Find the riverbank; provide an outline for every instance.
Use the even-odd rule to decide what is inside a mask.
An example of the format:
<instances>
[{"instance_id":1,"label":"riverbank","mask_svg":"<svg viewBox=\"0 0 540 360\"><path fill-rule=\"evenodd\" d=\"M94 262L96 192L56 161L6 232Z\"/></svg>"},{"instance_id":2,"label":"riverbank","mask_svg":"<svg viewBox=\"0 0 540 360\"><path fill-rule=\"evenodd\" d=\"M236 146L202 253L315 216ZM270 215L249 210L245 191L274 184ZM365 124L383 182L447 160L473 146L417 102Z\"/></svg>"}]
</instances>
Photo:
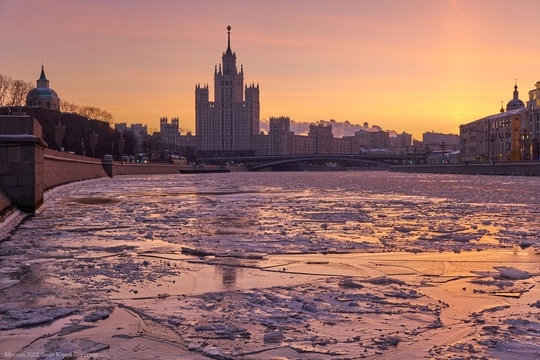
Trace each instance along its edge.
<instances>
[{"instance_id":1,"label":"riverbank","mask_svg":"<svg viewBox=\"0 0 540 360\"><path fill-rule=\"evenodd\" d=\"M419 173L450 174L488 175L524 176L540 176L540 162L514 162L510 163L498 163L490 164L480 163L446 164L424 165L396 165L389 168L389 171L396 172Z\"/></svg>"},{"instance_id":2,"label":"riverbank","mask_svg":"<svg viewBox=\"0 0 540 360\"><path fill-rule=\"evenodd\" d=\"M4 130L0 137L0 215L12 206L16 206L21 212L34 213L43 204L43 195L45 191L59 185L77 181L120 175L143 174L162 174L177 173L177 165L156 163L148 164L114 162L112 155L105 155L103 159L81 156L73 153L51 150L41 137L43 133L42 127L36 119L25 115L15 116L0 116L0 124Z\"/></svg>"}]
</instances>

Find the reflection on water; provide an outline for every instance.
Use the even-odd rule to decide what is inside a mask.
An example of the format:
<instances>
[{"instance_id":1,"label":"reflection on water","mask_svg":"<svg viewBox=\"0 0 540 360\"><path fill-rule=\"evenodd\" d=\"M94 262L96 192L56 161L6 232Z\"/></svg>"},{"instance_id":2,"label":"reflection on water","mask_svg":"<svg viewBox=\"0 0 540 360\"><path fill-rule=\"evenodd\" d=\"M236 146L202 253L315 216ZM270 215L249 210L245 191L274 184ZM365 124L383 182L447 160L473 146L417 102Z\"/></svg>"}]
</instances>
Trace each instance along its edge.
<instances>
[{"instance_id":1,"label":"reflection on water","mask_svg":"<svg viewBox=\"0 0 540 360\"><path fill-rule=\"evenodd\" d=\"M236 284L237 273L239 269L237 267L231 266L218 266L217 268L220 273L221 271L222 283L226 289L234 287Z\"/></svg>"},{"instance_id":2,"label":"reflection on water","mask_svg":"<svg viewBox=\"0 0 540 360\"><path fill-rule=\"evenodd\" d=\"M54 256L97 257L96 253L103 252L106 256L160 253L180 253L182 247L198 249L220 256L252 258L268 254L286 254L401 251L415 252L430 251L462 251L506 248L511 251L515 245L528 246L533 253L539 244L538 229L533 227L540 209L540 178L407 174L378 172L233 173L223 174L125 176L84 182L85 186L70 184L59 188L47 199L42 213L21 225L16 235L28 239L37 239L48 246L16 249L11 251L38 253ZM218 266L211 283L226 288L233 288L246 281L243 277L245 269L232 266Z\"/></svg>"}]
</instances>

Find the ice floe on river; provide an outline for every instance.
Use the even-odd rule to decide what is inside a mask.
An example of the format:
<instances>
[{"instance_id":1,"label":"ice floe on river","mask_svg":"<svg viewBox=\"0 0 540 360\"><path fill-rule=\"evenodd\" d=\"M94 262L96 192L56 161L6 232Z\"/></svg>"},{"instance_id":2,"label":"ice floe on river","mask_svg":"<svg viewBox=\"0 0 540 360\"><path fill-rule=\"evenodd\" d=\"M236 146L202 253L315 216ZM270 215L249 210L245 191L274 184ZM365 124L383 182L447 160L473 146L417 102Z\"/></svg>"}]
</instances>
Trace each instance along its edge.
<instances>
[{"instance_id":1,"label":"ice floe on river","mask_svg":"<svg viewBox=\"0 0 540 360\"><path fill-rule=\"evenodd\" d=\"M350 359L371 358L400 359L429 358L440 359L477 358L532 359L540 356L540 303L538 290L540 229L536 219L540 202L536 190L540 179L362 172L356 173L254 173L178 176L119 177L66 185L49 194L42 212L24 222L0 244L0 342L4 357L45 358L145 359L150 358L223 359Z\"/></svg>"}]
</instances>

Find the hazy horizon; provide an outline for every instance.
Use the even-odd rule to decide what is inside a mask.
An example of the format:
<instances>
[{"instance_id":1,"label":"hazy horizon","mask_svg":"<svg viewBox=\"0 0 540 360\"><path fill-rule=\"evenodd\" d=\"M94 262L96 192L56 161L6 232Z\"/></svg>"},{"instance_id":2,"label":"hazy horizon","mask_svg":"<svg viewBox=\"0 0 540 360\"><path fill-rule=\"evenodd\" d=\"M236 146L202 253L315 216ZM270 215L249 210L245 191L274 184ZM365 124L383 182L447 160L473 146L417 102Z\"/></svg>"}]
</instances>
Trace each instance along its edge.
<instances>
[{"instance_id":1,"label":"hazy horizon","mask_svg":"<svg viewBox=\"0 0 540 360\"><path fill-rule=\"evenodd\" d=\"M418 140L424 132L458 133L460 125L495 113L511 99L515 78L519 87L520 99L528 101L528 93L539 79L532 72L536 52L529 40L534 33L540 5L536 0L511 1L405 0L367 1L340 0L330 4L321 0L275 1L271 3L239 0L229 2L207 1L184 3L171 0L104 1L58 0L43 2L35 0L5 0L0 3L0 37L5 50L0 65L0 73L33 82L38 78L43 62L50 85L63 100L82 105L96 106L112 112L115 122L142 123L158 131L160 117L179 117L182 129L194 131L194 90L196 84L208 84L213 101L213 72L227 46L227 25L231 26L231 48L237 54L237 66L243 65L245 83L259 83L261 91L261 120L276 116L288 116L297 123L314 123L320 120L376 124L386 130L411 133Z\"/></svg>"}]
</instances>

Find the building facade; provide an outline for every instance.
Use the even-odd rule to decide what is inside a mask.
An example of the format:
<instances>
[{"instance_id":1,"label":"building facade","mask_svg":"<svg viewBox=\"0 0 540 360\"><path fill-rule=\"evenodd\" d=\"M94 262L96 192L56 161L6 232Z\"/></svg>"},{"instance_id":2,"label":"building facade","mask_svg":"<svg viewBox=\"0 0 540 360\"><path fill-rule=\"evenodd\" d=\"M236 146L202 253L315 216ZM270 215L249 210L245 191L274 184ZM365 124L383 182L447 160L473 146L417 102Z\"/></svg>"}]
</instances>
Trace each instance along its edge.
<instances>
[{"instance_id":1,"label":"building facade","mask_svg":"<svg viewBox=\"0 0 540 360\"><path fill-rule=\"evenodd\" d=\"M290 130L290 117L280 116L282 117L271 117L269 120L268 149L268 155L290 155L294 154L294 132ZM261 136L257 141L262 141Z\"/></svg>"},{"instance_id":2,"label":"building facade","mask_svg":"<svg viewBox=\"0 0 540 360\"><path fill-rule=\"evenodd\" d=\"M526 114L523 118L523 126L521 143L521 147L523 152L522 156L526 159L535 160L540 160L540 81L537 81L534 89L529 91L529 99L526 105L527 109Z\"/></svg>"},{"instance_id":3,"label":"building facade","mask_svg":"<svg viewBox=\"0 0 540 360\"><path fill-rule=\"evenodd\" d=\"M160 132L161 140L165 147L165 149L171 152L178 152L180 145L180 137L179 118L172 118L170 124L167 117L161 117L160 120Z\"/></svg>"},{"instance_id":4,"label":"building facade","mask_svg":"<svg viewBox=\"0 0 540 360\"><path fill-rule=\"evenodd\" d=\"M144 146L143 142L148 136L148 130L146 125L138 124L132 124L128 127L126 123L116 123L114 128L117 131L123 132L125 130L130 130L133 134L136 142L134 150L136 154L145 153L147 152Z\"/></svg>"},{"instance_id":5,"label":"building facade","mask_svg":"<svg viewBox=\"0 0 540 360\"><path fill-rule=\"evenodd\" d=\"M536 89L529 91L529 100L526 107L524 102L520 100L517 83L514 87L513 97L507 104L506 108L501 108L500 113L482 118L467 124L460 126L460 143L461 161L470 162L526 161L539 159L539 152L538 139L540 139L540 111L539 107L540 89L540 82L536 82Z\"/></svg>"},{"instance_id":6,"label":"building facade","mask_svg":"<svg viewBox=\"0 0 540 360\"><path fill-rule=\"evenodd\" d=\"M413 140L412 135L404 132L401 134L397 134L395 138L395 145L394 147L402 149L407 149L411 148L413 144Z\"/></svg>"},{"instance_id":7,"label":"building facade","mask_svg":"<svg viewBox=\"0 0 540 360\"><path fill-rule=\"evenodd\" d=\"M199 154L228 155L253 155L255 150L255 136L259 134L260 126L260 115L259 86L254 84L244 86L244 76L243 67L238 71L236 64L236 54L231 50L230 41L230 25L228 31L228 46L222 57L222 63L215 67L214 78L214 100L210 102L208 85L202 86L196 84L195 93L195 122Z\"/></svg>"},{"instance_id":8,"label":"building facade","mask_svg":"<svg viewBox=\"0 0 540 360\"><path fill-rule=\"evenodd\" d=\"M328 124L310 124L309 129L308 137L314 139L314 150L313 154L318 155L322 155L335 154L334 150L333 141L334 139L332 131L332 125Z\"/></svg>"},{"instance_id":9,"label":"building facade","mask_svg":"<svg viewBox=\"0 0 540 360\"><path fill-rule=\"evenodd\" d=\"M458 150L460 146L460 136L455 134L448 134L433 132L428 132L422 134L424 147L432 151L444 151L449 150L451 151Z\"/></svg>"}]
</instances>

